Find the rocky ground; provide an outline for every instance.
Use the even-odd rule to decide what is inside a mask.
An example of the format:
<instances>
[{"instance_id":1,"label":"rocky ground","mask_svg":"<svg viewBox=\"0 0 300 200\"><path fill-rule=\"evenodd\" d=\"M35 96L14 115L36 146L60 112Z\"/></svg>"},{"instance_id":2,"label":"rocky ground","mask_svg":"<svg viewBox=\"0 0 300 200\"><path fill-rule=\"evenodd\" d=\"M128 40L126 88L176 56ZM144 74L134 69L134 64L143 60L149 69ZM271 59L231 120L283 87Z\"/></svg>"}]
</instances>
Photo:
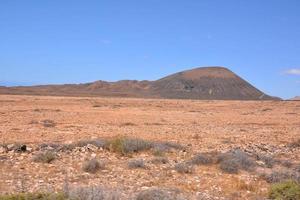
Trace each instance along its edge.
<instances>
[{"instance_id":1,"label":"rocky ground","mask_svg":"<svg viewBox=\"0 0 300 200\"><path fill-rule=\"evenodd\" d=\"M180 199L266 199L271 184L282 179L291 179L300 180L300 102L286 101L203 101L181 100L131 99L119 98L84 98L32 96L19 96L1 95L0 102L0 194L23 192L48 191L60 191L66 188L96 186L120 194L121 199L133 199L142 191L153 188L158 188L173 194ZM238 160L238 171L232 171L231 163L225 163L219 158L227 152L226 160ZM115 145L115 140L127 140L132 141L125 145L129 152L120 151ZM86 163L94 159L101 164L93 173L85 168ZM211 161L197 163L193 162L198 154ZM36 159L50 152L45 159ZM144 141L151 146L141 147Z\"/></svg>"}]
</instances>

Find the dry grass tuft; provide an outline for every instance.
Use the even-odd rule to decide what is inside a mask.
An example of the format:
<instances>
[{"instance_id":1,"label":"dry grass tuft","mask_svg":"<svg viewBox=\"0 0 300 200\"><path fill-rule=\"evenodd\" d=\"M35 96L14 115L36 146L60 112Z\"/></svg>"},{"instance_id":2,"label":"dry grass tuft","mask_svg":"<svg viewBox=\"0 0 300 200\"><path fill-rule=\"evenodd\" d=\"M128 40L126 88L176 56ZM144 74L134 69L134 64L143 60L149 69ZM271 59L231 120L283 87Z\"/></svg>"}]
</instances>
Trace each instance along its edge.
<instances>
[{"instance_id":1,"label":"dry grass tuft","mask_svg":"<svg viewBox=\"0 0 300 200\"><path fill-rule=\"evenodd\" d=\"M119 153L125 155L130 153L134 153L151 149L152 147L152 143L148 141L140 139L124 138L120 137L122 138L116 138L110 141L109 142L108 146L111 151Z\"/></svg>"},{"instance_id":2,"label":"dry grass tuft","mask_svg":"<svg viewBox=\"0 0 300 200\"><path fill-rule=\"evenodd\" d=\"M213 164L214 162L213 158L210 155L206 154L200 153L196 155L192 158L191 163L197 165L206 165Z\"/></svg>"},{"instance_id":3,"label":"dry grass tuft","mask_svg":"<svg viewBox=\"0 0 300 200\"><path fill-rule=\"evenodd\" d=\"M42 120L41 122L43 126L49 128L57 126L56 125L56 124L53 120L45 119L47 120Z\"/></svg>"},{"instance_id":4,"label":"dry grass tuft","mask_svg":"<svg viewBox=\"0 0 300 200\"><path fill-rule=\"evenodd\" d=\"M165 191L164 190L156 189L150 189L142 191L137 195L136 200L174 200L174 198L169 194Z\"/></svg>"},{"instance_id":5,"label":"dry grass tuft","mask_svg":"<svg viewBox=\"0 0 300 200\"><path fill-rule=\"evenodd\" d=\"M83 164L83 168L82 166L83 171L90 173L96 173L98 170L106 168L105 167L105 163L102 161L100 161L95 158L92 159L87 161L86 160Z\"/></svg>"},{"instance_id":6,"label":"dry grass tuft","mask_svg":"<svg viewBox=\"0 0 300 200\"><path fill-rule=\"evenodd\" d=\"M165 164L169 163L169 162L168 158L164 157L156 157L152 159L151 162L151 163L156 164Z\"/></svg>"},{"instance_id":7,"label":"dry grass tuft","mask_svg":"<svg viewBox=\"0 0 300 200\"><path fill-rule=\"evenodd\" d=\"M128 163L128 168L133 169L140 168L145 169L146 167L145 163L143 159L132 159L134 160L130 160Z\"/></svg>"},{"instance_id":8,"label":"dry grass tuft","mask_svg":"<svg viewBox=\"0 0 300 200\"><path fill-rule=\"evenodd\" d=\"M50 151L45 151L47 152L41 152L37 154L33 157L33 161L36 162L47 163L51 163L54 159L55 161L56 155L54 152Z\"/></svg>"},{"instance_id":9,"label":"dry grass tuft","mask_svg":"<svg viewBox=\"0 0 300 200\"><path fill-rule=\"evenodd\" d=\"M179 173L185 174L189 174L194 173L194 166L189 162L181 162L183 163L179 163L175 165L174 169Z\"/></svg>"}]
</instances>

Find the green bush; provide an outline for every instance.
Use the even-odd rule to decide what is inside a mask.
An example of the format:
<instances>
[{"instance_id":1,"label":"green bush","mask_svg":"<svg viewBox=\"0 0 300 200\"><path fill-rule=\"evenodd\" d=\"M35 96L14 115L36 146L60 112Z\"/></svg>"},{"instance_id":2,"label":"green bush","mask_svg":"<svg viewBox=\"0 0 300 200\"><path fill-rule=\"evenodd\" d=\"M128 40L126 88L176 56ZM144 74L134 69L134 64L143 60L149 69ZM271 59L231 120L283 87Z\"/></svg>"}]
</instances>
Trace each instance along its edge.
<instances>
[{"instance_id":1,"label":"green bush","mask_svg":"<svg viewBox=\"0 0 300 200\"><path fill-rule=\"evenodd\" d=\"M272 185L270 190L269 197L269 198L277 200L299 200L300 198L300 185L293 181L289 180L290 181L287 181L275 184Z\"/></svg>"}]
</instances>

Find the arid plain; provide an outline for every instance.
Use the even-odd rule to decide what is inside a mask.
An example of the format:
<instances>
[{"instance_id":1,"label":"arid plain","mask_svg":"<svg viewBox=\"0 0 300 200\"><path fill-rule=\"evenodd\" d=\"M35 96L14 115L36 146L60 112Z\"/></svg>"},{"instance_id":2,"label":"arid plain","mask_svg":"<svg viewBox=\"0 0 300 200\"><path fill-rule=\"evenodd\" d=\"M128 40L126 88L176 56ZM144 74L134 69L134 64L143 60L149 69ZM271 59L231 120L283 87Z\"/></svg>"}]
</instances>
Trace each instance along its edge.
<instances>
[{"instance_id":1,"label":"arid plain","mask_svg":"<svg viewBox=\"0 0 300 200\"><path fill-rule=\"evenodd\" d=\"M123 199L130 199L141 191L151 188L158 188L163 189L183 199L266 199L272 180L272 173L291 173L293 177L299 178L300 164L300 101L224 101L176 100L119 98L75 97L64 97L0 95L0 194L43 190L60 191L67 183L70 187L81 186L100 186L112 191L118 192ZM198 154L209 155L211 160L217 160L218 155L238 150L246 154L255 165L251 170L243 168L233 172L222 168L219 161L199 162L193 162ZM101 141L112 141L117 139L144 140L164 148L157 149L150 147L126 154L115 151L111 146L106 147ZM92 173L83 170L84 162L93 158L105 163L104 167ZM55 158L47 163L33 161L36 155L45 150L55 152ZM135 159L143 160L142 166L133 167L127 163ZM179 163L191 164L186 169L180 170ZM56 149L56 147L69 147L72 143L72 148ZM97 145L87 141L98 141ZM26 145L26 149L22 149L22 145Z\"/></svg>"}]
</instances>

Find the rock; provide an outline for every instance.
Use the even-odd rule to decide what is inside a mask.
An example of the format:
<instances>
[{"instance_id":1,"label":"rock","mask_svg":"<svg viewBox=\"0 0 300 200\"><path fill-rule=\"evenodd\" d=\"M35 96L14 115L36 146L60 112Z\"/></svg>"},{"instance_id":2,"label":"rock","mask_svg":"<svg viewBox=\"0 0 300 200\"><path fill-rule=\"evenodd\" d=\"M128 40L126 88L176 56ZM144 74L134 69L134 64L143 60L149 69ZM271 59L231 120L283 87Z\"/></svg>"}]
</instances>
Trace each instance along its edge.
<instances>
[{"instance_id":1,"label":"rock","mask_svg":"<svg viewBox=\"0 0 300 200\"><path fill-rule=\"evenodd\" d=\"M17 145L19 146L15 146L14 149L15 152L25 152L27 148L27 146L25 145Z\"/></svg>"},{"instance_id":2,"label":"rock","mask_svg":"<svg viewBox=\"0 0 300 200\"><path fill-rule=\"evenodd\" d=\"M0 153L6 153L7 152L6 148L2 147L0 147Z\"/></svg>"},{"instance_id":3,"label":"rock","mask_svg":"<svg viewBox=\"0 0 300 200\"><path fill-rule=\"evenodd\" d=\"M27 151L30 152L34 151L33 150L33 148L29 147L27 147Z\"/></svg>"},{"instance_id":4,"label":"rock","mask_svg":"<svg viewBox=\"0 0 300 200\"><path fill-rule=\"evenodd\" d=\"M0 161L8 160L7 159L7 157L5 156L0 156Z\"/></svg>"},{"instance_id":5,"label":"rock","mask_svg":"<svg viewBox=\"0 0 300 200\"><path fill-rule=\"evenodd\" d=\"M15 145L14 144L11 144L7 145L8 152L9 151L13 150Z\"/></svg>"},{"instance_id":6,"label":"rock","mask_svg":"<svg viewBox=\"0 0 300 200\"><path fill-rule=\"evenodd\" d=\"M91 144L89 144L86 146L87 150L94 152L98 150L98 147L95 146Z\"/></svg>"}]
</instances>

